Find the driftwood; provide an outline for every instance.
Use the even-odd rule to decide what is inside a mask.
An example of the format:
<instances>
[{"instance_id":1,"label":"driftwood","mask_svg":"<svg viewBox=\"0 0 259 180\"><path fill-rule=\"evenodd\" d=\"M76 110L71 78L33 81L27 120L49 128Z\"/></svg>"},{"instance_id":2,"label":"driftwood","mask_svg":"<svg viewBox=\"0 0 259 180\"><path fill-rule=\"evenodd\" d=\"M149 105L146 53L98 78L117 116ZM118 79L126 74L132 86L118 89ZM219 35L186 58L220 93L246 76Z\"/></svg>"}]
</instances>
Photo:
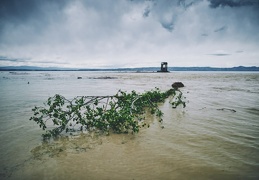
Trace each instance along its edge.
<instances>
[{"instance_id":1,"label":"driftwood","mask_svg":"<svg viewBox=\"0 0 259 180\"><path fill-rule=\"evenodd\" d=\"M216 110L221 110L222 111L227 110L232 112L236 112L236 110L227 108L221 108Z\"/></svg>"}]
</instances>

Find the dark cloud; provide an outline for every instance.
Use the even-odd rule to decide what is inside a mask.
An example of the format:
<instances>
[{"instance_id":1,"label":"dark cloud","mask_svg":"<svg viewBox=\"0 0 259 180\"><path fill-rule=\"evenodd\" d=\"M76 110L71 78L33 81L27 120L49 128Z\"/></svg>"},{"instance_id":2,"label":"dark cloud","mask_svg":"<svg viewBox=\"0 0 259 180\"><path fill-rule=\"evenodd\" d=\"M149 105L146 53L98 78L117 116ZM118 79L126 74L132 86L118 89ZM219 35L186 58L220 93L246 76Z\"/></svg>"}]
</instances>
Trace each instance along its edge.
<instances>
[{"instance_id":1,"label":"dark cloud","mask_svg":"<svg viewBox=\"0 0 259 180\"><path fill-rule=\"evenodd\" d=\"M70 63L59 62L55 62L55 60L49 60L47 61L37 61L37 64L54 64L57 65L55 64L61 65L65 65Z\"/></svg>"},{"instance_id":2,"label":"dark cloud","mask_svg":"<svg viewBox=\"0 0 259 180\"><path fill-rule=\"evenodd\" d=\"M214 54L209 54L207 55L218 56L228 56L232 54L220 53L216 53Z\"/></svg>"},{"instance_id":3,"label":"dark cloud","mask_svg":"<svg viewBox=\"0 0 259 180\"><path fill-rule=\"evenodd\" d=\"M197 3L203 0L178 0L178 6L180 6L184 8L186 10Z\"/></svg>"},{"instance_id":4,"label":"dark cloud","mask_svg":"<svg viewBox=\"0 0 259 180\"><path fill-rule=\"evenodd\" d=\"M203 33L200 35L205 37L209 35L206 33Z\"/></svg>"},{"instance_id":5,"label":"dark cloud","mask_svg":"<svg viewBox=\"0 0 259 180\"><path fill-rule=\"evenodd\" d=\"M25 62L30 60L30 59L16 58L12 58L4 56L0 56L0 63L1 61L14 62Z\"/></svg>"},{"instance_id":6,"label":"dark cloud","mask_svg":"<svg viewBox=\"0 0 259 180\"><path fill-rule=\"evenodd\" d=\"M218 32L223 31L227 29L227 26L224 26L215 30L214 31L214 32Z\"/></svg>"},{"instance_id":7,"label":"dark cloud","mask_svg":"<svg viewBox=\"0 0 259 180\"><path fill-rule=\"evenodd\" d=\"M214 8L227 6L232 7L250 6L258 6L259 8L259 1L257 0L207 0L210 1L210 7Z\"/></svg>"},{"instance_id":8,"label":"dark cloud","mask_svg":"<svg viewBox=\"0 0 259 180\"><path fill-rule=\"evenodd\" d=\"M33 14L35 15L40 12L40 2L43 2L41 1L25 0L19 1L21 0L1 0L0 5L0 17L2 22L5 21L11 21L15 22L24 21L27 19L31 18L32 13Z\"/></svg>"},{"instance_id":9,"label":"dark cloud","mask_svg":"<svg viewBox=\"0 0 259 180\"><path fill-rule=\"evenodd\" d=\"M14 23L25 22L31 19L39 19L37 18L44 19L51 11L51 15L54 11L58 12L70 1L68 0L45 0L41 1L35 0L1 0L0 3L0 14L1 24L8 21Z\"/></svg>"},{"instance_id":10,"label":"dark cloud","mask_svg":"<svg viewBox=\"0 0 259 180\"><path fill-rule=\"evenodd\" d=\"M52 21L60 21L63 15L62 10L67 4L70 0L45 0L41 1L35 0L1 0L0 3L0 41L4 42L9 43L10 37L14 35L9 33L13 32L16 28L20 30L20 32L17 43L18 44L22 41L21 43L25 41L30 42L31 38L26 36L26 38L24 33L23 35L23 30L30 31L31 37L32 35L34 39L36 35L40 36L41 34Z\"/></svg>"},{"instance_id":11,"label":"dark cloud","mask_svg":"<svg viewBox=\"0 0 259 180\"><path fill-rule=\"evenodd\" d=\"M148 17L150 13L150 8L151 7L147 6L144 11L143 16L144 17Z\"/></svg>"},{"instance_id":12,"label":"dark cloud","mask_svg":"<svg viewBox=\"0 0 259 180\"><path fill-rule=\"evenodd\" d=\"M174 22L172 21L168 22L161 22L162 27L169 31L170 32L172 32L174 29Z\"/></svg>"},{"instance_id":13,"label":"dark cloud","mask_svg":"<svg viewBox=\"0 0 259 180\"><path fill-rule=\"evenodd\" d=\"M150 16L150 14L157 19L163 28L170 32L172 32L174 29L179 17L186 11L191 7L199 2L203 1L201 0L177 0L173 1L167 0L132 0L131 2L139 4L147 4L146 8L145 8L142 16L146 18Z\"/></svg>"}]
</instances>

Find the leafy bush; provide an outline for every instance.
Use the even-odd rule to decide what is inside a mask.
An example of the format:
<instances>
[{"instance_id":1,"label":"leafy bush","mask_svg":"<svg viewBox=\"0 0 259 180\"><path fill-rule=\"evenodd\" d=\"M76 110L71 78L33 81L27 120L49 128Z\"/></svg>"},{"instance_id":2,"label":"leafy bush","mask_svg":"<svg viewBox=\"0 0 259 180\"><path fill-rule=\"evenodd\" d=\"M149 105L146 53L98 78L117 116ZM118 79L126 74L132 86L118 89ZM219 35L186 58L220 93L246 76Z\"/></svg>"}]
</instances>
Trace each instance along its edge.
<instances>
[{"instance_id":1,"label":"leafy bush","mask_svg":"<svg viewBox=\"0 0 259 180\"><path fill-rule=\"evenodd\" d=\"M134 91L129 93L120 90L115 96L78 96L71 100L66 99L65 97L58 94L52 97L49 97L44 107L35 107L31 110L35 113L30 119L36 122L42 129L47 131L43 135L44 139L57 136L64 132L73 132L78 130L85 131L93 131L98 130L108 134L111 131L118 133L135 133L139 132L140 127L149 126L145 121L144 113L149 112L157 116L162 123L163 112L158 107L158 103L163 103L168 96L173 96L172 107L175 108L180 105L186 106L183 100L182 92L177 89L170 89L162 93L158 87L155 90L147 91L141 94Z\"/></svg>"}]
</instances>

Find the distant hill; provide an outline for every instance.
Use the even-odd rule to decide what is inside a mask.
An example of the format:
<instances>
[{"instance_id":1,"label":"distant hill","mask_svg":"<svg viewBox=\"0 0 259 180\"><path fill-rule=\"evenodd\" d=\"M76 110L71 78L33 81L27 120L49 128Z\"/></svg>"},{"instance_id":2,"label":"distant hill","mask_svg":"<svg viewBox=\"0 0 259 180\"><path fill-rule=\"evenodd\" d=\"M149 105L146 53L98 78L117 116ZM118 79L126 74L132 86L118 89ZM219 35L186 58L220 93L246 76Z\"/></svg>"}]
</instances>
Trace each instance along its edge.
<instances>
[{"instance_id":1,"label":"distant hill","mask_svg":"<svg viewBox=\"0 0 259 180\"><path fill-rule=\"evenodd\" d=\"M45 67L29 66L3 66L5 67L0 67L0 71L72 71L77 70L79 69L71 68L67 68L51 67Z\"/></svg>"},{"instance_id":2,"label":"distant hill","mask_svg":"<svg viewBox=\"0 0 259 180\"><path fill-rule=\"evenodd\" d=\"M4 67L0 67L0 71L110 71L129 72L156 72L161 69L159 68L161 67L149 67L131 68L109 68L105 69L95 68L91 69L91 68L84 69L68 68L50 67L46 67L26 66L6 66ZM170 71L259 71L259 67L254 66L248 67L243 66L240 66L236 67L227 68L209 67L168 67L169 72Z\"/></svg>"},{"instance_id":3,"label":"distant hill","mask_svg":"<svg viewBox=\"0 0 259 180\"><path fill-rule=\"evenodd\" d=\"M259 67L253 66L249 67L240 66L236 67L226 68L210 67L174 67L176 68L172 67L168 69L171 71L259 71Z\"/></svg>"}]
</instances>

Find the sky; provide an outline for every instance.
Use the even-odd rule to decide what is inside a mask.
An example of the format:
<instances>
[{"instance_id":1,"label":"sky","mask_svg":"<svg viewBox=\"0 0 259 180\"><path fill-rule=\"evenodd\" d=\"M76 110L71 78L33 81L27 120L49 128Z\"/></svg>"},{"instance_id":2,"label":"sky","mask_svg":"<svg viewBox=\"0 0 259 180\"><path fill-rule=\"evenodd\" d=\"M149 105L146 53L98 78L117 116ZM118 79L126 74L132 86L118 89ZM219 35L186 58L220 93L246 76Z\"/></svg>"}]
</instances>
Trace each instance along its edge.
<instances>
[{"instance_id":1,"label":"sky","mask_svg":"<svg viewBox=\"0 0 259 180\"><path fill-rule=\"evenodd\" d=\"M188 67L199 66L222 67L247 66L259 66L259 0L41 0L0 0L0 66L30 66L80 68L114 68L137 67L159 67L161 62L168 62L169 67Z\"/></svg>"}]
</instances>

